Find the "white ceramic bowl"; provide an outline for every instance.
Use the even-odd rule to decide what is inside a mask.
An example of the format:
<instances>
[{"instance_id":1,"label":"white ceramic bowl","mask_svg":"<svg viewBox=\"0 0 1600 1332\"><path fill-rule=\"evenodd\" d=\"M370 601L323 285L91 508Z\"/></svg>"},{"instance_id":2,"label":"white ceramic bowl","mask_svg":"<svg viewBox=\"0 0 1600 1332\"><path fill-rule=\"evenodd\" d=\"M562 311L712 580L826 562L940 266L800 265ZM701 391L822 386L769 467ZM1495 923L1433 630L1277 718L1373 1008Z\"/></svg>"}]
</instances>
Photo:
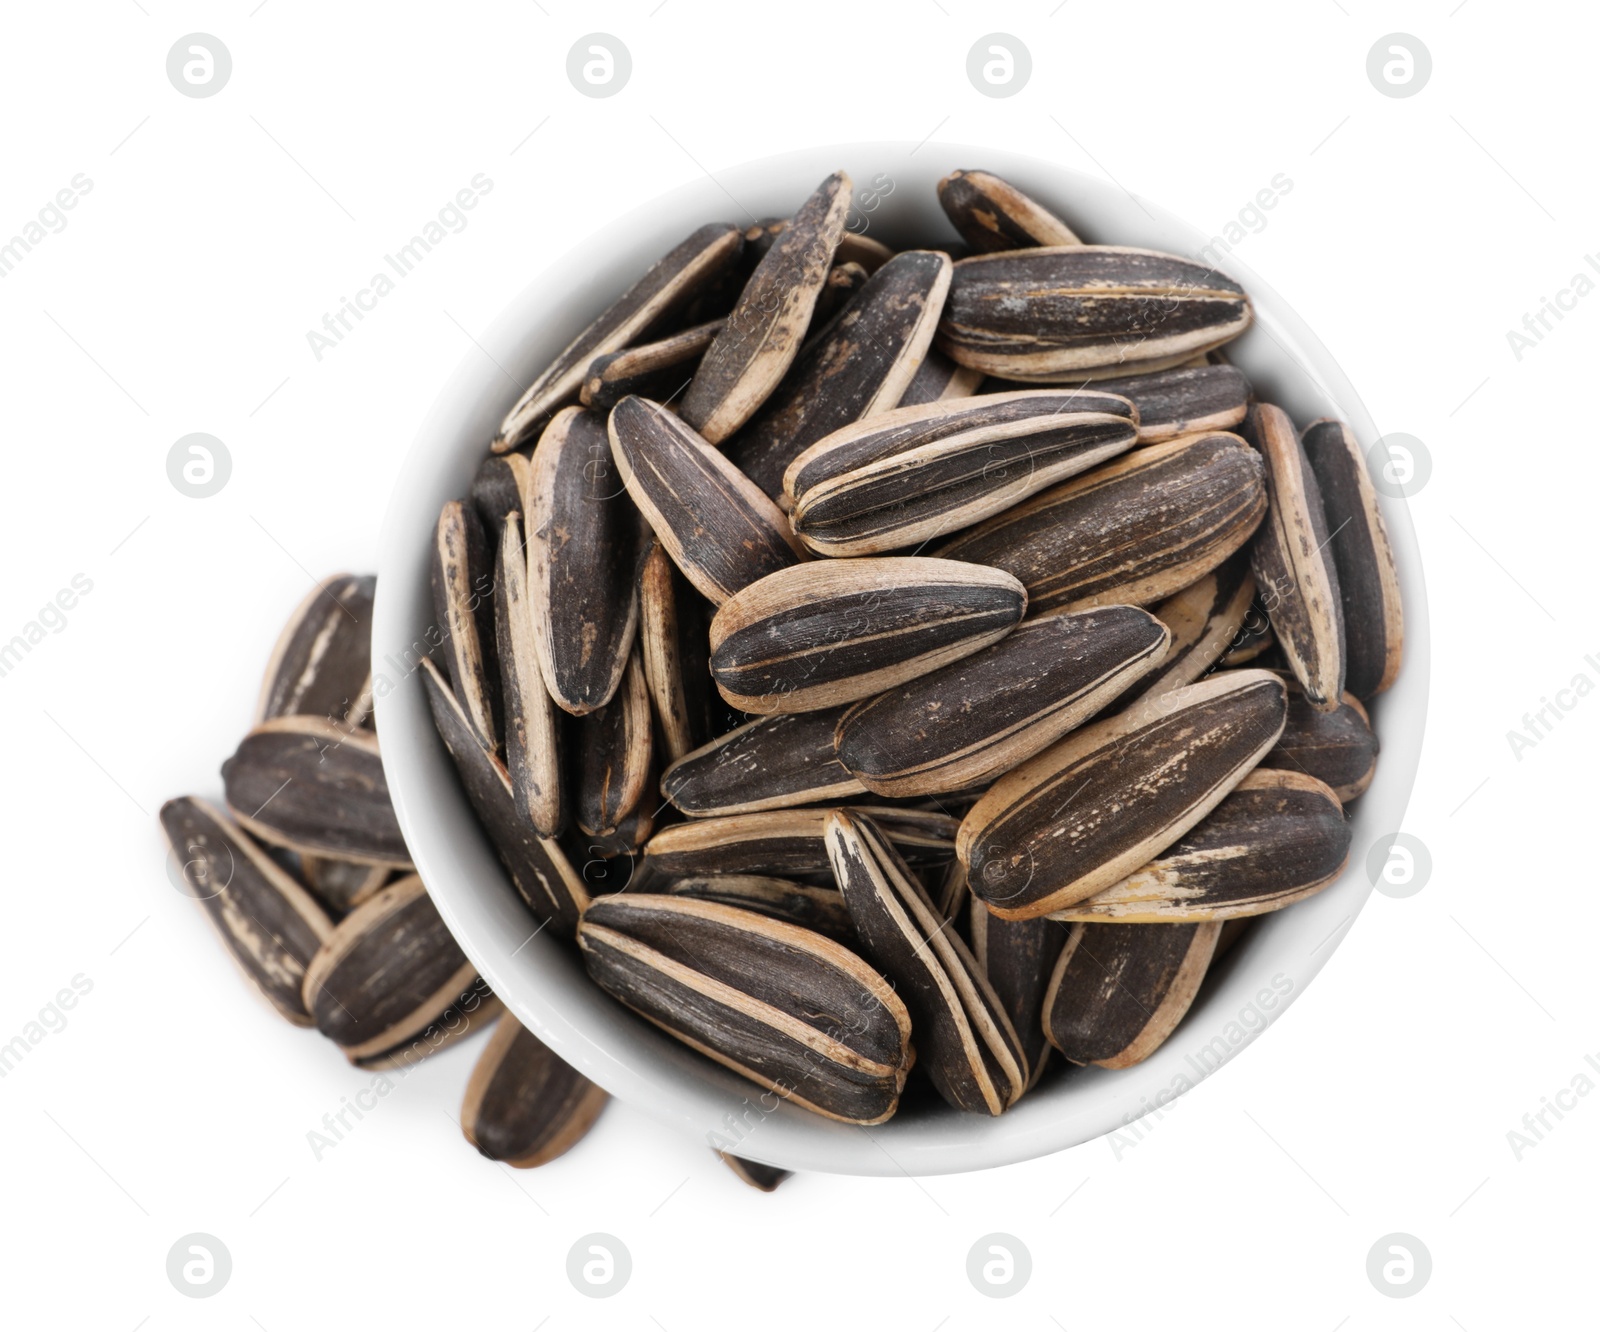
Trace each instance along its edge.
<instances>
[{"instance_id":1,"label":"white ceramic bowl","mask_svg":"<svg viewBox=\"0 0 1600 1332\"><path fill-rule=\"evenodd\" d=\"M442 502L463 495L501 417L526 384L581 327L671 246L703 222L789 214L831 170L850 170L870 233L900 247L951 234L935 197L935 181L957 166L993 169L1056 210L1087 239L1193 255L1207 240L1193 228L1110 184L1046 162L988 148L890 143L843 145L747 164L657 198L585 240L578 252L551 265L519 293L448 380L415 440L394 487L381 541L374 646L378 722L388 780L407 843L442 915L472 961L517 1017L574 1067L621 1099L716 1146L787 1169L874 1175L953 1173L1020 1161L1069 1147L1113 1130L1191 1086L1234 1057L1303 990L1334 950L1372 890L1364 860L1374 842L1399 830L1420 756L1429 672L1427 607L1413 525L1402 501L1385 500L1385 515L1399 568L1406 615L1406 660L1398 683L1373 709L1383 751L1371 789L1354 807L1351 864L1338 882L1313 899L1264 919L1212 974L1181 1026L1153 1057L1129 1071L1078 1069L1056 1076L999 1119L964 1115L940 1105L910 1107L872 1130L841 1125L782 1103L652 1028L589 983L575 949L546 933L530 938L534 925L477 824L432 723L414 656L432 616L427 574L428 538ZM1325 414L1344 418L1367 447L1378 434L1350 384L1321 343L1264 282L1230 259L1225 264L1255 301L1256 325L1227 350L1263 396L1285 407L1300 425Z\"/></svg>"}]
</instances>

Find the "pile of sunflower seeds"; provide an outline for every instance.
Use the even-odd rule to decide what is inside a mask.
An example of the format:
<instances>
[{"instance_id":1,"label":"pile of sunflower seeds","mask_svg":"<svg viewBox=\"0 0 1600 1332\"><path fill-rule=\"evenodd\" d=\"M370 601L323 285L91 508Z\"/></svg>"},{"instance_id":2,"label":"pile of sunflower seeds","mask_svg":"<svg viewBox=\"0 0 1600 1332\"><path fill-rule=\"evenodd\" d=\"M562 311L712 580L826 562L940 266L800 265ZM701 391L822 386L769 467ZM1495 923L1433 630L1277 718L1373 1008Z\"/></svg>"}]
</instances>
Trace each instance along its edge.
<instances>
[{"instance_id":1,"label":"pile of sunflower seeds","mask_svg":"<svg viewBox=\"0 0 1600 1332\"><path fill-rule=\"evenodd\" d=\"M1208 972L1250 918L1300 902L1337 878L1350 850L1345 808L1370 782L1379 749L1363 703L1394 682L1403 635L1396 570L1360 448L1340 421L1294 425L1219 350L1251 324L1251 301L1237 282L1188 258L1084 241L1061 219L992 173L957 170L939 184L939 200L961 239L897 251L847 228L852 182L834 173L789 218L702 226L671 250L562 351L508 413L467 495L443 506L433 537L432 583L441 647L422 669L436 724L486 832L533 916L578 947L592 979L622 1004L708 1058L815 1113L859 1125L885 1122L907 1096L935 1094L957 1110L998 1116L1038 1083L1050 1058L1121 1069L1148 1057L1179 1024Z\"/></svg>"}]
</instances>

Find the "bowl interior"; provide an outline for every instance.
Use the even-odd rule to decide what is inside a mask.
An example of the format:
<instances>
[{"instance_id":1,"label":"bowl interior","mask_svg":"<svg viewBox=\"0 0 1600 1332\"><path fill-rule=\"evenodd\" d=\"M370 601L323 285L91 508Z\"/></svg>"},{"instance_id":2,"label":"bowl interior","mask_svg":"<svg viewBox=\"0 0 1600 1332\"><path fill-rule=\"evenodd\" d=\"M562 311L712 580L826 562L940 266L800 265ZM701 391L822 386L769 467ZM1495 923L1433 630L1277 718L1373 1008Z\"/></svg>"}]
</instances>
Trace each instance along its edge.
<instances>
[{"instance_id":1,"label":"bowl interior","mask_svg":"<svg viewBox=\"0 0 1600 1332\"><path fill-rule=\"evenodd\" d=\"M382 534L373 639L376 706L387 777L407 843L443 917L483 976L520 1019L563 1058L613 1094L725 1151L790 1169L880 1175L965 1171L1029 1159L1092 1139L1166 1103L1229 1061L1297 997L1331 954L1372 890L1364 865L1368 847L1399 830L1419 760L1428 682L1428 625L1420 558L1404 501L1383 500L1407 616L1406 660L1399 681L1372 709L1383 750L1373 785L1351 809L1354 834L1350 862L1339 881L1311 900L1264 918L1213 972L1178 1030L1149 1060L1129 1070L1060 1069L1000 1119L971 1116L918 1100L882 1126L867 1129L837 1124L791 1106L693 1053L625 1010L588 981L574 948L537 928L479 828L433 725L417 668L433 618L427 568L428 538L442 502L463 495L500 419L526 384L576 332L672 245L704 222L788 215L831 170L850 170L857 194L851 226L900 247L954 236L935 199L936 180L956 167L982 166L1000 173L1058 212L1087 239L1196 255L1207 239L1192 227L1115 186L1039 159L969 145L848 144L754 162L671 192L607 227L528 283L448 379L399 471ZM1245 267L1225 258L1221 265L1245 284L1256 306L1256 324L1227 350L1260 391L1303 424L1325 414L1344 418L1367 448L1378 434L1350 384L1322 345L1275 293Z\"/></svg>"}]
</instances>

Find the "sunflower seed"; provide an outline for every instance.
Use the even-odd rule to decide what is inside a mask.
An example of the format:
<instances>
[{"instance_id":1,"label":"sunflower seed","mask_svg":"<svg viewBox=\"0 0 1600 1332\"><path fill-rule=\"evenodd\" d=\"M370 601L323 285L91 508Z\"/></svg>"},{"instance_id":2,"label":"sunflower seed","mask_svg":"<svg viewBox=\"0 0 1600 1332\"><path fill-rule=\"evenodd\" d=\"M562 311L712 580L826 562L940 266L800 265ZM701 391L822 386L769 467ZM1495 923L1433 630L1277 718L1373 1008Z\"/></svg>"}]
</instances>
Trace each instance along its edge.
<instances>
[{"instance_id":1,"label":"sunflower seed","mask_svg":"<svg viewBox=\"0 0 1600 1332\"><path fill-rule=\"evenodd\" d=\"M1115 1069L1131 1067L1151 1055L1175 1029L1193 1001L1215 949L1221 923L1141 925L1075 924L1052 975L1045 1002L1044 1023L1048 1040L1072 1062Z\"/></svg>"},{"instance_id":2,"label":"sunflower seed","mask_svg":"<svg viewBox=\"0 0 1600 1332\"><path fill-rule=\"evenodd\" d=\"M574 817L580 829L594 837L614 833L645 796L653 756L651 702L637 650L629 659L623 682L610 703L576 721L572 748L574 755L573 792Z\"/></svg>"},{"instance_id":3,"label":"sunflower seed","mask_svg":"<svg viewBox=\"0 0 1600 1332\"><path fill-rule=\"evenodd\" d=\"M1055 920L1149 923L1235 919L1274 911L1309 897L1338 877L1345 865L1352 834L1338 799L1324 783L1303 773L1260 766L1245 777L1213 812L1159 856L1122 881L1056 914Z\"/></svg>"},{"instance_id":4,"label":"sunflower seed","mask_svg":"<svg viewBox=\"0 0 1600 1332\"><path fill-rule=\"evenodd\" d=\"M902 252L876 272L827 330L808 346L781 383L726 448L730 459L771 497L782 493L785 467L806 448L836 430L894 407L906 390L930 344L948 288L951 266L947 256L926 251Z\"/></svg>"},{"instance_id":5,"label":"sunflower seed","mask_svg":"<svg viewBox=\"0 0 1600 1332\"><path fill-rule=\"evenodd\" d=\"M495 453L504 453L531 438L544 427L550 414L576 396L587 369L597 356L623 349L635 340L662 331L675 313L730 270L738 259L744 241L737 227L726 224L709 224L698 229L665 256L570 343L531 384L505 418L492 448Z\"/></svg>"},{"instance_id":6,"label":"sunflower seed","mask_svg":"<svg viewBox=\"0 0 1600 1332\"><path fill-rule=\"evenodd\" d=\"M317 899L326 907L333 919L337 920L367 900L389 881L393 871L388 865L373 866L331 857L306 855L299 858L302 877Z\"/></svg>"},{"instance_id":7,"label":"sunflower seed","mask_svg":"<svg viewBox=\"0 0 1600 1332\"><path fill-rule=\"evenodd\" d=\"M370 714L372 697L370 646L375 577L342 574L323 580L299 606L278 639L263 680L255 718L257 724L272 717L300 714L317 716L338 724L363 725Z\"/></svg>"},{"instance_id":8,"label":"sunflower seed","mask_svg":"<svg viewBox=\"0 0 1600 1332\"><path fill-rule=\"evenodd\" d=\"M603 707L615 692L625 671L637 624L637 602L632 585L638 559L639 521L614 471L604 417L574 407L559 413L539 440L530 465L524 510L528 559L528 579L534 639L545 684L557 705L575 716Z\"/></svg>"},{"instance_id":9,"label":"sunflower seed","mask_svg":"<svg viewBox=\"0 0 1600 1332\"><path fill-rule=\"evenodd\" d=\"M664 890L670 894L737 907L812 930L847 944L855 940L854 928L842 897L837 888L803 884L788 879L751 875L720 875L681 878L671 882Z\"/></svg>"},{"instance_id":10,"label":"sunflower seed","mask_svg":"<svg viewBox=\"0 0 1600 1332\"><path fill-rule=\"evenodd\" d=\"M1140 443L1157 443L1188 434L1232 429L1245 419L1252 388L1243 374L1231 365L1206 365L1199 367L1184 367L1132 377L1097 381L1096 387L1128 398L1137 406Z\"/></svg>"},{"instance_id":11,"label":"sunflower seed","mask_svg":"<svg viewBox=\"0 0 1600 1332\"><path fill-rule=\"evenodd\" d=\"M999 177L985 171L957 170L942 179L937 187L939 201L949 219L973 251L988 253L1043 246L1056 247L1080 245L1080 239L1067 225L1021 191Z\"/></svg>"},{"instance_id":12,"label":"sunflower seed","mask_svg":"<svg viewBox=\"0 0 1600 1332\"><path fill-rule=\"evenodd\" d=\"M842 556L878 554L923 543L995 515L1063 479L1085 471L1133 447L1137 429L1128 404L1109 395L1040 390L1027 390L896 409L831 433L792 459L783 480L797 536L814 552Z\"/></svg>"},{"instance_id":13,"label":"sunflower seed","mask_svg":"<svg viewBox=\"0 0 1600 1332\"><path fill-rule=\"evenodd\" d=\"M867 269L858 263L835 263L830 269L821 287L799 354L803 358L811 345L829 332L834 321L870 278Z\"/></svg>"},{"instance_id":14,"label":"sunflower seed","mask_svg":"<svg viewBox=\"0 0 1600 1332\"><path fill-rule=\"evenodd\" d=\"M447 1048L479 1030L493 1025L504 1014L504 1005L478 977L463 995L419 1033L405 1038L390 1048L352 1059L354 1066L369 1071L414 1067L420 1060Z\"/></svg>"},{"instance_id":15,"label":"sunflower seed","mask_svg":"<svg viewBox=\"0 0 1600 1332\"><path fill-rule=\"evenodd\" d=\"M980 785L1038 753L1095 713L1153 667L1167 646L1168 631L1154 616L1131 607L1109 607L1076 614L1056 614L1030 619L988 648L850 708L838 726L837 760L869 789L885 796L904 796Z\"/></svg>"},{"instance_id":16,"label":"sunflower seed","mask_svg":"<svg viewBox=\"0 0 1600 1332\"><path fill-rule=\"evenodd\" d=\"M965 944L945 924L904 862L871 820L837 810L828 815L826 841L835 877L868 956L891 981L911 1012L919 1057L938 1091L955 1109L975 1113L1001 1114L1021 1095L1029 1079L1026 1058L1005 1009Z\"/></svg>"},{"instance_id":17,"label":"sunflower seed","mask_svg":"<svg viewBox=\"0 0 1600 1332\"><path fill-rule=\"evenodd\" d=\"M948 560L891 557L811 562L770 575L728 599L712 620L710 669L724 698L733 706L754 713L815 710L870 696L972 653L1004 636L1021 620L1028 601L1022 585L1007 572Z\"/></svg>"},{"instance_id":18,"label":"sunflower seed","mask_svg":"<svg viewBox=\"0 0 1600 1332\"><path fill-rule=\"evenodd\" d=\"M1388 689L1399 673L1403 643L1403 616L1397 572L1377 497L1358 444L1349 427L1338 421L1318 420L1308 427L1301 441L1320 490L1330 535L1327 544L1337 571L1345 636L1347 688L1359 697L1368 699Z\"/></svg>"},{"instance_id":19,"label":"sunflower seed","mask_svg":"<svg viewBox=\"0 0 1600 1332\"><path fill-rule=\"evenodd\" d=\"M1314 709L1297 686L1289 689L1287 721L1277 746L1263 760L1265 765L1304 773L1328 785L1340 802L1347 803L1359 797L1369 786L1375 771L1379 749L1378 740L1371 728L1366 710L1356 697L1347 691L1337 709L1331 712Z\"/></svg>"},{"instance_id":20,"label":"sunflower seed","mask_svg":"<svg viewBox=\"0 0 1600 1332\"><path fill-rule=\"evenodd\" d=\"M445 637L436 651L480 741L491 751L499 749L499 673L493 616L494 551L488 547L483 526L473 507L455 499L443 505L435 531L430 574L437 628Z\"/></svg>"},{"instance_id":21,"label":"sunflower seed","mask_svg":"<svg viewBox=\"0 0 1600 1332\"><path fill-rule=\"evenodd\" d=\"M717 1149L716 1154L743 1182L765 1193L772 1192L795 1172L742 1158Z\"/></svg>"},{"instance_id":22,"label":"sunflower seed","mask_svg":"<svg viewBox=\"0 0 1600 1332\"><path fill-rule=\"evenodd\" d=\"M827 808L811 808L699 819L671 826L657 833L644 848L646 861L668 877L751 875L800 876L830 871L824 839ZM920 866L945 864L953 857L958 820L933 812L866 806L856 807L875 821L909 863Z\"/></svg>"},{"instance_id":23,"label":"sunflower seed","mask_svg":"<svg viewBox=\"0 0 1600 1332\"><path fill-rule=\"evenodd\" d=\"M311 1019L301 998L301 985L307 965L335 927L315 899L219 810L194 796L168 800L160 810L160 822L188 892L200 905L249 980L285 1019L298 1026L311 1026Z\"/></svg>"},{"instance_id":24,"label":"sunflower seed","mask_svg":"<svg viewBox=\"0 0 1600 1332\"><path fill-rule=\"evenodd\" d=\"M667 761L676 761L699 746L711 734L711 687L708 669L708 607L674 565L658 539L652 539L640 574L638 643L655 713L662 730Z\"/></svg>"},{"instance_id":25,"label":"sunflower seed","mask_svg":"<svg viewBox=\"0 0 1600 1332\"><path fill-rule=\"evenodd\" d=\"M835 754L835 728L845 706L813 712L762 717L719 737L671 765L662 776L661 793L681 811L692 816L739 814L842 799L863 793L866 789L846 768Z\"/></svg>"},{"instance_id":26,"label":"sunflower seed","mask_svg":"<svg viewBox=\"0 0 1600 1332\"><path fill-rule=\"evenodd\" d=\"M699 359L723 326L724 320L716 319L687 329L658 341L642 344L596 358L587 369L580 397L583 406L607 411L627 395L638 395L664 401L670 400L690 382Z\"/></svg>"},{"instance_id":27,"label":"sunflower seed","mask_svg":"<svg viewBox=\"0 0 1600 1332\"><path fill-rule=\"evenodd\" d=\"M1162 600L1205 575L1248 541L1268 509L1261 458L1235 435L1215 433L1142 448L1044 493L954 538L933 553L943 557L977 562L1011 572L1027 586L1030 610L1081 609L1112 603L1146 605Z\"/></svg>"},{"instance_id":28,"label":"sunflower seed","mask_svg":"<svg viewBox=\"0 0 1600 1332\"><path fill-rule=\"evenodd\" d=\"M880 1124L894 1113L911 1061L909 1015L891 986L855 954L820 935L743 910L684 898L630 893L596 900L585 913L578 936L591 977L613 996L694 1049L797 1104L846 1123Z\"/></svg>"},{"instance_id":29,"label":"sunflower seed","mask_svg":"<svg viewBox=\"0 0 1600 1332\"><path fill-rule=\"evenodd\" d=\"M521 509L527 485L527 474L533 447L531 443L509 453L487 455L475 474L469 490L469 498L485 530L487 544L493 549L498 549L507 513Z\"/></svg>"},{"instance_id":30,"label":"sunflower seed","mask_svg":"<svg viewBox=\"0 0 1600 1332\"><path fill-rule=\"evenodd\" d=\"M719 606L741 588L802 559L802 548L789 530L787 520L766 495L721 454L663 406L633 396L620 402L609 417L611 450L627 491L679 568L703 595Z\"/></svg>"},{"instance_id":31,"label":"sunflower seed","mask_svg":"<svg viewBox=\"0 0 1600 1332\"><path fill-rule=\"evenodd\" d=\"M1154 672L1137 690L1140 697L1152 697L1200 680L1236 645L1252 604L1255 590L1247 553L1241 550L1196 582L1153 608L1153 613L1171 632L1171 642Z\"/></svg>"},{"instance_id":32,"label":"sunflower seed","mask_svg":"<svg viewBox=\"0 0 1600 1332\"><path fill-rule=\"evenodd\" d=\"M1252 601L1243 623L1220 663L1223 668L1234 668L1247 664L1260 665L1264 664L1264 655L1273 652L1277 645L1270 621L1258 601Z\"/></svg>"},{"instance_id":33,"label":"sunflower seed","mask_svg":"<svg viewBox=\"0 0 1600 1332\"><path fill-rule=\"evenodd\" d=\"M991 985L1010 1019L1031 1072L1027 1086L1036 1086L1049 1050L1042 1023L1042 1007L1053 969L1066 940L1067 930L1056 921L1044 918L1012 922L996 917L975 900L970 903L971 950L981 972Z\"/></svg>"},{"instance_id":34,"label":"sunflower seed","mask_svg":"<svg viewBox=\"0 0 1600 1332\"><path fill-rule=\"evenodd\" d=\"M860 265L870 275L894 258L896 252L889 246L863 233L847 230L842 233L834 254L835 264L854 263Z\"/></svg>"},{"instance_id":35,"label":"sunflower seed","mask_svg":"<svg viewBox=\"0 0 1600 1332\"><path fill-rule=\"evenodd\" d=\"M1265 461L1270 513L1251 546L1253 573L1277 640L1313 706L1328 712L1337 708L1345 685L1345 636L1340 589L1318 484L1292 422L1282 410L1269 404L1257 404L1248 418L1248 436Z\"/></svg>"},{"instance_id":36,"label":"sunflower seed","mask_svg":"<svg viewBox=\"0 0 1600 1332\"><path fill-rule=\"evenodd\" d=\"M422 674L435 725L454 762L466 794L491 844L510 874L519 894L540 922L557 921L568 934L575 930L578 916L589 898L581 876L575 871L556 841L539 836L524 807L519 807L508 771L496 756L485 751L470 730L463 711L430 659L423 659Z\"/></svg>"},{"instance_id":37,"label":"sunflower seed","mask_svg":"<svg viewBox=\"0 0 1600 1332\"><path fill-rule=\"evenodd\" d=\"M483 1156L519 1168L533 1168L560 1157L588 1132L609 1098L606 1092L573 1069L510 1015L501 1019L472 1070L459 1117L464 1136Z\"/></svg>"},{"instance_id":38,"label":"sunflower seed","mask_svg":"<svg viewBox=\"0 0 1600 1332\"><path fill-rule=\"evenodd\" d=\"M1229 672L1139 703L1122 713L1078 731L1001 778L964 818L956 846L968 869L973 892L1004 919L1025 919L1058 911L1109 887L1158 855L1208 814L1278 740L1288 710L1284 682L1266 671Z\"/></svg>"},{"instance_id":39,"label":"sunflower seed","mask_svg":"<svg viewBox=\"0 0 1600 1332\"><path fill-rule=\"evenodd\" d=\"M943 920L952 920L971 907L971 896L964 864L958 859L953 859L946 866L925 868L921 872L929 889L930 902Z\"/></svg>"},{"instance_id":40,"label":"sunflower seed","mask_svg":"<svg viewBox=\"0 0 1600 1332\"><path fill-rule=\"evenodd\" d=\"M901 408L933 402L972 396L984 378L983 372L961 366L931 347L897 404Z\"/></svg>"},{"instance_id":41,"label":"sunflower seed","mask_svg":"<svg viewBox=\"0 0 1600 1332\"><path fill-rule=\"evenodd\" d=\"M1112 377L1170 368L1237 336L1250 324L1251 306L1241 286L1225 275L1186 259L1149 250L1106 246L1069 245L978 255L956 263L939 335L939 347L960 363L996 375L1032 381Z\"/></svg>"},{"instance_id":42,"label":"sunflower seed","mask_svg":"<svg viewBox=\"0 0 1600 1332\"><path fill-rule=\"evenodd\" d=\"M504 758L518 806L525 811L539 835L553 837L564 828L566 813L562 777L559 712L545 684L539 657L533 600L528 585L528 567L524 551L520 514L513 510L504 521L495 594L497 649L500 662L505 735Z\"/></svg>"},{"instance_id":43,"label":"sunflower seed","mask_svg":"<svg viewBox=\"0 0 1600 1332\"><path fill-rule=\"evenodd\" d=\"M387 1051L423 1031L464 995L476 979L476 973L440 917L418 876L412 874L388 886L337 925L307 966L302 987L303 1002L319 1030L341 1047L352 1061Z\"/></svg>"},{"instance_id":44,"label":"sunflower seed","mask_svg":"<svg viewBox=\"0 0 1600 1332\"><path fill-rule=\"evenodd\" d=\"M336 725L317 717L290 716L271 719L252 729L222 767L226 801L235 819L256 838L305 854L333 856L367 864L409 868L409 855L390 802L376 736L370 731Z\"/></svg>"},{"instance_id":45,"label":"sunflower seed","mask_svg":"<svg viewBox=\"0 0 1600 1332\"><path fill-rule=\"evenodd\" d=\"M682 418L712 444L718 444L746 422L781 380L797 354L844 227L851 200L851 178L841 170L825 180L776 237L748 280L722 331L705 354L681 405Z\"/></svg>"}]
</instances>

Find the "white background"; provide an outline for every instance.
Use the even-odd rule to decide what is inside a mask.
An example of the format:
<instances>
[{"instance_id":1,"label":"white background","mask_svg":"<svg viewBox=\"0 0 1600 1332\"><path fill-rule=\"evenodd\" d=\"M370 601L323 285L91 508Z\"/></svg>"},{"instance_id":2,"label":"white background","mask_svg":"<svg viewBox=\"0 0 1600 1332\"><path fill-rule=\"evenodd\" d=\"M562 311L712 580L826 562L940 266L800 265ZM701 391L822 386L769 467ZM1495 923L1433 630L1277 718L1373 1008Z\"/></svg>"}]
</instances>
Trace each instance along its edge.
<instances>
[{"instance_id":1,"label":"white background","mask_svg":"<svg viewBox=\"0 0 1600 1332\"><path fill-rule=\"evenodd\" d=\"M94 988L1 1082L0 1320L15 1328L664 1327L866 1325L924 1328L1135 1326L1488 1329L1593 1321L1593 1223L1584 1185L1600 1163L1600 1095L1582 1098L1519 1160L1506 1136L1600 1055L1594 1000L1593 695L1518 760L1506 733L1600 654L1592 607L1595 425L1586 404L1600 337L1600 299L1584 299L1519 361L1505 336L1600 248L1589 156L1600 23L1580 6L1301 0L1219 6L932 0L886 3L337 5L97 0L7 7L0 53L0 241L21 228L78 172L94 188L0 283L6 517L0 641L81 573L94 589L0 684L7 842L0 973L0 1044L21 1032L76 974ZM1432 850L1433 878L1414 898L1375 897L1310 991L1239 1059L1133 1136L1003 1170L923 1181L795 1177L769 1198L746 1188L706 1151L619 1104L559 1163L515 1174L477 1158L454 1125L477 1040L419 1068L319 1162L306 1134L370 1080L315 1037L283 1025L245 988L198 910L170 887L154 811L171 794L215 794L279 625L317 575L371 567L389 482L435 389L511 293L613 216L703 171L818 142L991 142L1110 177L1216 235L1279 172L1294 188L1236 251L1299 309L1355 381L1380 427L1424 440L1434 474L1411 505L1425 557L1435 636L1429 739L1406 827ZM320 363L305 336L478 172L494 184L469 219ZM630 1284L607 1302L580 1297L564 1275L571 1243L593 1230L619 1236L633 1256ZM216 34L233 54L231 82L214 98L188 99L166 80L167 49L193 31ZM998 28L1030 47L1033 78L1014 98L980 97L964 72L975 39ZM564 74L568 47L598 29L632 51L632 81L605 101L578 96ZM166 1279L166 1251L193 1230L224 1240L234 1275L213 1299L187 1300ZM968 1248L998 1230L1032 1251L1033 1279L1010 1300L986 1300L966 1279ZM219 495L195 501L168 484L167 449L194 430L226 442L234 474ZM1368 48L1396 30L1428 45L1434 75L1414 98L1380 97L1365 75ZM1373 1241L1400 1230L1426 1243L1434 1275L1414 1298L1386 1299L1365 1275Z\"/></svg>"}]
</instances>

